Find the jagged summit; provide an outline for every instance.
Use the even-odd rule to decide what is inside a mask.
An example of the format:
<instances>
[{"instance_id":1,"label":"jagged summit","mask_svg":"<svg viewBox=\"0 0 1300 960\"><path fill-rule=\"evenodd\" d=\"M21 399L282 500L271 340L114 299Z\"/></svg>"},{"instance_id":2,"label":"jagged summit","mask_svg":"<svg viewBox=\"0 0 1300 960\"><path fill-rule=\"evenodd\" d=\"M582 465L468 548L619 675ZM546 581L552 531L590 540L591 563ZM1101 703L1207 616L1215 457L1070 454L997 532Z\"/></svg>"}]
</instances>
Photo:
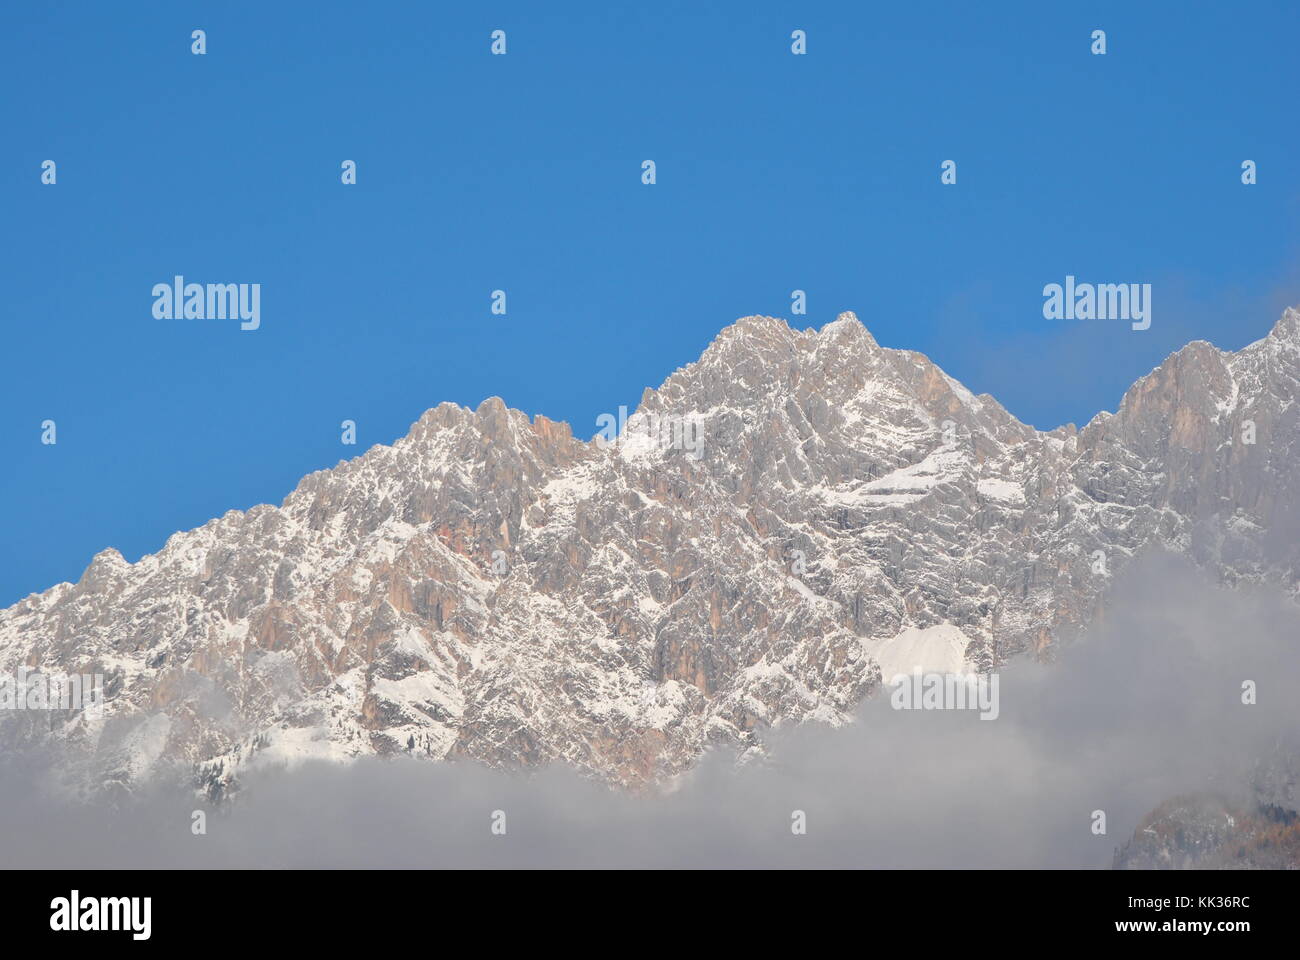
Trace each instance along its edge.
<instances>
[{"instance_id":1,"label":"jagged summit","mask_svg":"<svg viewBox=\"0 0 1300 960\"><path fill-rule=\"evenodd\" d=\"M776 338L792 343L811 334L832 337L848 332L853 339L864 338L874 346L875 340L853 311L843 311L833 320L826 323L818 330L811 329L803 330L793 327L786 319L762 315L750 315L739 318L719 332L713 343L728 343L737 338L756 337Z\"/></svg>"},{"instance_id":2,"label":"jagged summit","mask_svg":"<svg viewBox=\"0 0 1300 960\"><path fill-rule=\"evenodd\" d=\"M1266 339L1233 354L1193 344L1134 385L1116 414L1100 415L1081 430L1038 431L1017 421L989 395L977 397L918 352L882 348L850 312L816 330L795 330L778 318L747 317L724 329L699 358L647 392L616 445L576 439L568 425L520 413L493 396L474 409L445 402L421 415L404 438L304 478L282 504L229 512L130 565L111 549L98 555L77 584L62 584L0 612L0 671L24 664L52 671L106 673L109 702L103 716L70 715L41 731L0 716L0 743L45 736L78 759L90 781L130 783L177 768L220 795L252 764L397 752L515 766L562 762L621 784L655 781L688 768L709 743L760 751L768 727L810 720L842 724L889 670L986 668L1016 656L1049 656L1054 645L1091 621L1132 554L1153 543L1185 552L1229 582L1259 578L1297 589L1300 552L1266 533L1295 513L1300 495L1300 363L1287 347L1298 320L1289 310Z\"/></svg>"},{"instance_id":3,"label":"jagged summit","mask_svg":"<svg viewBox=\"0 0 1300 960\"><path fill-rule=\"evenodd\" d=\"M1273 339L1300 345L1300 307L1287 307L1268 335Z\"/></svg>"}]
</instances>

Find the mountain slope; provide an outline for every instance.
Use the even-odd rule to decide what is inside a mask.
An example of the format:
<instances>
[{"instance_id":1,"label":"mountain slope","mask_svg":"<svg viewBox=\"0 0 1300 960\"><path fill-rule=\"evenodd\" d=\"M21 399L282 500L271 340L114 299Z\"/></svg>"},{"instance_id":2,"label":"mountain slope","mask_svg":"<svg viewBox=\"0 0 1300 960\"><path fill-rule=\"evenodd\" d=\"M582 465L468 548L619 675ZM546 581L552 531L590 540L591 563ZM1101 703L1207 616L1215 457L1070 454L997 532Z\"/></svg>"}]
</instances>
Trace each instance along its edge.
<instances>
[{"instance_id":1,"label":"mountain slope","mask_svg":"<svg viewBox=\"0 0 1300 960\"><path fill-rule=\"evenodd\" d=\"M131 565L112 549L97 555L77 584L61 584L0 612L0 671L24 664L50 672L105 673L109 698L106 713L0 719L0 735L12 741L52 738L85 764L92 781L127 784L177 766L220 795L248 762L402 752L512 766L561 761L618 784L642 784L684 771L710 743L755 749L766 726L812 720L842 724L862 698L898 669L988 668L1024 652L1041 657L1096 616L1110 580L1139 548L1157 543L1185 552L1226 580L1265 579L1297 591L1300 452L1300 314L1289 309L1268 337L1233 354L1191 343L1129 389L1117 412L1044 433L1019 422L989 396L976 397L919 353L881 348L851 313L817 330L794 331L782 320L750 316L723 330L700 358L645 395L618 443L575 440L568 426L508 409L494 397L473 410L446 403L425 413L401 440L305 478L281 506L235 511L170 539L162 550Z\"/></svg>"}]
</instances>

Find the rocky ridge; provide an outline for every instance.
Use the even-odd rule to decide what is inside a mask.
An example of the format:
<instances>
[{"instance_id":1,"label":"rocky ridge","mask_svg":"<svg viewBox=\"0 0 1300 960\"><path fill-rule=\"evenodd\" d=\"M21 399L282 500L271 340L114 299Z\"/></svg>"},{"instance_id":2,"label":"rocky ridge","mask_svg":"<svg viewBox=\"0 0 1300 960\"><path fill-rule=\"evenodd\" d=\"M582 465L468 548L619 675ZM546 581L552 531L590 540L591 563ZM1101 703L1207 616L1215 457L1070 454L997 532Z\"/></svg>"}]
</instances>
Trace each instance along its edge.
<instances>
[{"instance_id":1,"label":"rocky ridge","mask_svg":"<svg viewBox=\"0 0 1300 960\"><path fill-rule=\"evenodd\" d=\"M306 477L281 505L227 513L130 565L114 549L99 553L76 584L60 584L0 612L0 669L105 674L109 699L103 715L18 713L0 723L0 739L56 741L100 783L127 785L177 767L219 797L249 763L404 752L512 767L561 762L619 785L655 783L687 769L710 744L760 751L765 728L811 720L837 724L898 669L989 669L1013 656L1051 657L1054 646L1096 618L1111 579L1139 549L1158 544L1188 554L1223 581L1267 580L1296 595L1300 581L1300 313L1288 309L1268 336L1234 353L1194 341L1132 386L1115 413L1044 432L1021 423L988 395L975 396L918 352L883 348L849 312L818 330L795 330L779 319L748 316L722 331L700 358L645 394L618 442L577 440L567 425L511 410L494 397L473 410L446 403L426 412L400 440Z\"/></svg>"}]
</instances>

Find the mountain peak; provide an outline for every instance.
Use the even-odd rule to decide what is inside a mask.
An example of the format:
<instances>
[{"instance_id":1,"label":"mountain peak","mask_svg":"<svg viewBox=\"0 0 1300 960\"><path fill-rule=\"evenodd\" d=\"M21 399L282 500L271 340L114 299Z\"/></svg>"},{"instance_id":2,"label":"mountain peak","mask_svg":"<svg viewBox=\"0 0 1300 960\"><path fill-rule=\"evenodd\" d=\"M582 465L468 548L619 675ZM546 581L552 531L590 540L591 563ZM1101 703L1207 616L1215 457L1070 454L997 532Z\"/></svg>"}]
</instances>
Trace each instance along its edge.
<instances>
[{"instance_id":1,"label":"mountain peak","mask_svg":"<svg viewBox=\"0 0 1300 960\"><path fill-rule=\"evenodd\" d=\"M878 345L873 336L861 322L853 311L843 311L837 315L836 319L824 325L819 332L823 337L838 338L846 338L857 341L861 341L873 347Z\"/></svg>"},{"instance_id":2,"label":"mountain peak","mask_svg":"<svg viewBox=\"0 0 1300 960\"><path fill-rule=\"evenodd\" d=\"M721 330L714 339L713 344L729 344L738 340L746 340L756 337L767 340L773 339L784 340L788 339L794 331L784 319L763 315L748 315L739 318Z\"/></svg>"},{"instance_id":3,"label":"mountain peak","mask_svg":"<svg viewBox=\"0 0 1300 960\"><path fill-rule=\"evenodd\" d=\"M1282 315L1270 332L1269 336L1274 339L1294 343L1300 343L1300 308L1294 307L1289 307L1284 310Z\"/></svg>"}]
</instances>

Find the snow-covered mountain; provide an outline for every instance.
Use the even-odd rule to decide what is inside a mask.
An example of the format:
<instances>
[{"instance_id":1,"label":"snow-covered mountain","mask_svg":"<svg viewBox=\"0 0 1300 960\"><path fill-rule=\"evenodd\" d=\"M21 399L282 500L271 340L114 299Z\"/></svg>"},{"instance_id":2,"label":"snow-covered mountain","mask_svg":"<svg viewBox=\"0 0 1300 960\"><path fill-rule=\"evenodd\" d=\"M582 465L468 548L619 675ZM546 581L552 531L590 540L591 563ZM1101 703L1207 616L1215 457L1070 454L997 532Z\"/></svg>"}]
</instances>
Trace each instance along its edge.
<instances>
[{"instance_id":1,"label":"snow-covered mountain","mask_svg":"<svg viewBox=\"0 0 1300 960\"><path fill-rule=\"evenodd\" d=\"M512 766L560 761L620 785L659 780L688 768L711 743L759 749L765 727L814 719L838 725L886 678L906 669L988 669L1015 655L1050 657L1053 646L1096 616L1111 580L1140 548L1158 543L1185 553L1229 583L1249 578L1300 590L1300 312L1288 310L1267 337L1233 354L1194 341L1131 387L1116 413L1044 433L1019 422L989 395L975 396L918 352L882 348L850 312L818 330L795 330L779 319L749 316L724 329L700 358L645 394L618 442L577 440L567 425L517 412L493 397L474 410L446 403L426 412L398 442L305 478L283 504L227 513L130 565L113 549L98 554L82 576L0 611L0 672L26 665L53 673L105 673L109 703L102 715L6 711L0 737L53 740L101 783L129 783L178 765L218 796L250 762L402 752Z\"/></svg>"}]
</instances>

